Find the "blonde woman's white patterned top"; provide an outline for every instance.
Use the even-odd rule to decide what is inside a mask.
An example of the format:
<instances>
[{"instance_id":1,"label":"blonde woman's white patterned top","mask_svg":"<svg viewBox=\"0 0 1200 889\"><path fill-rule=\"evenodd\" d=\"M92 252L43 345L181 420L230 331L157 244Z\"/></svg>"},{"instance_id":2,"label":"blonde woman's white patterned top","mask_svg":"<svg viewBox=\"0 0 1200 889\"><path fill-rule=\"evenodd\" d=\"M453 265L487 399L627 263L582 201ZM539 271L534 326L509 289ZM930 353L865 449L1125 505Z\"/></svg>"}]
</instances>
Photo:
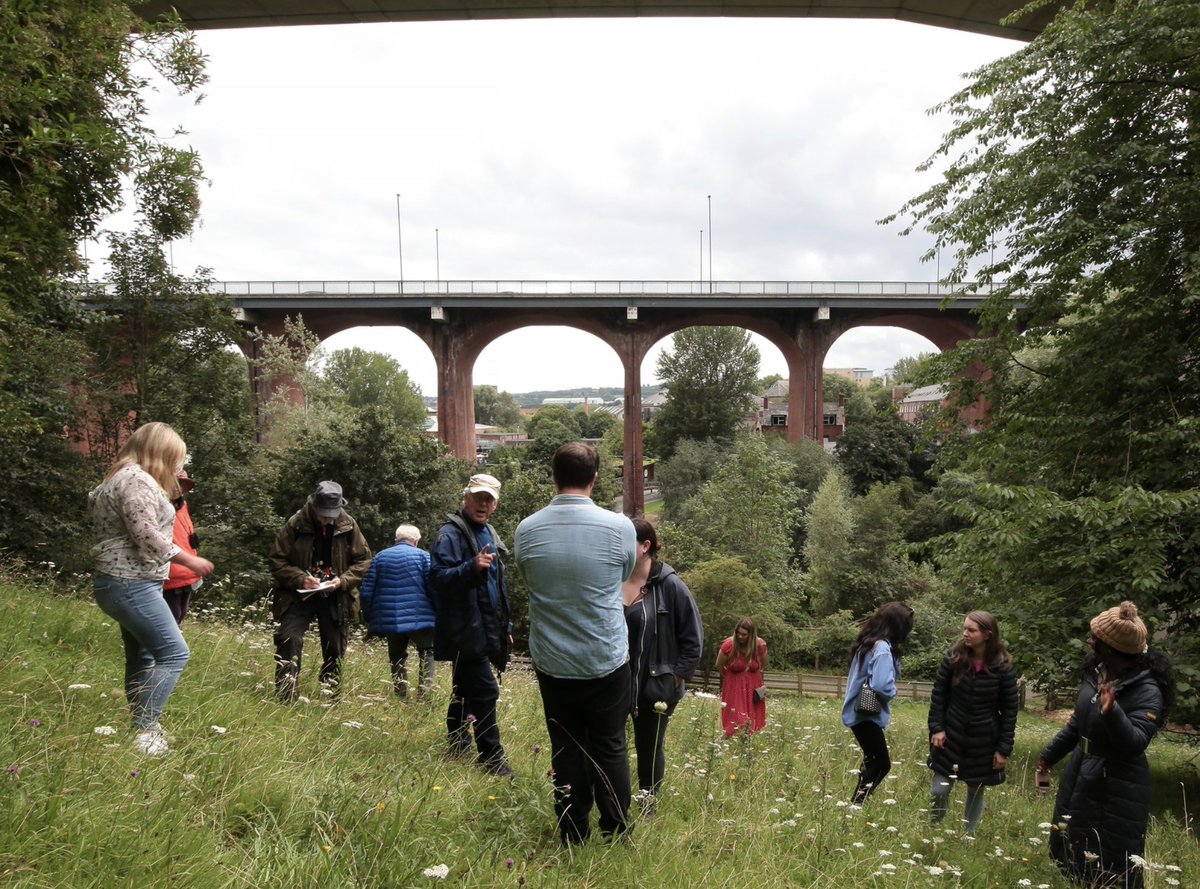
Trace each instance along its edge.
<instances>
[{"instance_id":1,"label":"blonde woman's white patterned top","mask_svg":"<svg viewBox=\"0 0 1200 889\"><path fill-rule=\"evenodd\" d=\"M121 468L109 479L89 493L89 503L96 543L91 550L95 571L114 577L142 580L167 579L170 558L181 551L171 538L176 510L154 478L135 463Z\"/></svg>"}]
</instances>

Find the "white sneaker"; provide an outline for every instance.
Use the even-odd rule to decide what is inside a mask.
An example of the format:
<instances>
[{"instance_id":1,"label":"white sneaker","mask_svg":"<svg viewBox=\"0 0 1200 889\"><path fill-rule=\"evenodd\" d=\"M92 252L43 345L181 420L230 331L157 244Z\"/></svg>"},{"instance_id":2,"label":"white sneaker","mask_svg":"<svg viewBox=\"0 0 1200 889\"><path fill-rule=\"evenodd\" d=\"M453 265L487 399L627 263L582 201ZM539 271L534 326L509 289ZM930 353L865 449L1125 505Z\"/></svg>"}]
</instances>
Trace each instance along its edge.
<instances>
[{"instance_id":1,"label":"white sneaker","mask_svg":"<svg viewBox=\"0 0 1200 889\"><path fill-rule=\"evenodd\" d=\"M155 727L138 732L135 736L133 743L134 747L141 753L151 756L161 756L167 753L169 748L167 740L160 728Z\"/></svg>"}]
</instances>

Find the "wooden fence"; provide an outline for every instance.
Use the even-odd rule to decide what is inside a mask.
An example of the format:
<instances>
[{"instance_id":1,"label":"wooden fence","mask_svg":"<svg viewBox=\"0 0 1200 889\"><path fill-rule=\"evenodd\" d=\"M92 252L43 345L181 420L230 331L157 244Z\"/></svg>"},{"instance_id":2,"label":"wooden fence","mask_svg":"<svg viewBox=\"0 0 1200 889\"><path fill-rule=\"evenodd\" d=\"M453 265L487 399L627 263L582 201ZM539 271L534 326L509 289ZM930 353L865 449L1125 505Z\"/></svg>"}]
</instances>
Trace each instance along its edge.
<instances>
[{"instance_id":1,"label":"wooden fence","mask_svg":"<svg viewBox=\"0 0 1200 889\"><path fill-rule=\"evenodd\" d=\"M844 698L846 690L846 675L835 675L768 671L763 674L765 686L772 692L794 693L799 695L831 698L840 703ZM926 701L930 700L933 682L904 680L897 683L897 700ZM719 692L719 681L714 671L698 671L689 687L698 690L714 693ZM1020 708L1025 710L1028 690L1025 682L1019 681ZM519 668L531 669L529 658L522 656L513 656L512 663Z\"/></svg>"}]
</instances>

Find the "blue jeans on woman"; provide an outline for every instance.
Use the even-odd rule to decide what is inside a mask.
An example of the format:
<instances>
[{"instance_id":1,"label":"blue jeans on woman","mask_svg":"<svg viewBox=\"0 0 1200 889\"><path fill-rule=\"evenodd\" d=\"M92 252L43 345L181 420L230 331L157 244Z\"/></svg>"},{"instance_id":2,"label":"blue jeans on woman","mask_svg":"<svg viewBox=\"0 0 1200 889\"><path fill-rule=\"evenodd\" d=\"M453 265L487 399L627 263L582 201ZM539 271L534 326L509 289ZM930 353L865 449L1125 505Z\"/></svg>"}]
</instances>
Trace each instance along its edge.
<instances>
[{"instance_id":1,"label":"blue jeans on woman","mask_svg":"<svg viewBox=\"0 0 1200 889\"><path fill-rule=\"evenodd\" d=\"M169 607L163 597L161 580L127 579L96 573L94 579L95 598L100 608L120 625L125 652L125 691L132 710L134 724L140 729L156 728L163 709L188 661L190 652Z\"/></svg>"}]
</instances>

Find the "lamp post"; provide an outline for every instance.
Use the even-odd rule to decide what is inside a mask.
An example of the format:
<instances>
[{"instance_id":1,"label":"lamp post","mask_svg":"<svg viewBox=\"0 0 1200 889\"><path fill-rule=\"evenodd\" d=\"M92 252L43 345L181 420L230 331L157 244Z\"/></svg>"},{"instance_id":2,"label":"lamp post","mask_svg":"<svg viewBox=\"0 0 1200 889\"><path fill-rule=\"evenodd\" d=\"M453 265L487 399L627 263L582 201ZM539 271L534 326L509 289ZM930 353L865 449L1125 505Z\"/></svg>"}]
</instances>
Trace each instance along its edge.
<instances>
[{"instance_id":1,"label":"lamp post","mask_svg":"<svg viewBox=\"0 0 1200 889\"><path fill-rule=\"evenodd\" d=\"M400 209L400 194L396 192L396 209L400 276L399 289L402 296L403 293L404 274L403 263L402 233Z\"/></svg>"},{"instance_id":2,"label":"lamp post","mask_svg":"<svg viewBox=\"0 0 1200 889\"><path fill-rule=\"evenodd\" d=\"M435 227L435 264L437 284L437 290L440 294L440 240L439 229Z\"/></svg>"},{"instance_id":3,"label":"lamp post","mask_svg":"<svg viewBox=\"0 0 1200 889\"><path fill-rule=\"evenodd\" d=\"M702 228L699 232L700 240L700 275L699 279L700 285L700 292L703 292L704 268L704 231Z\"/></svg>"},{"instance_id":4,"label":"lamp post","mask_svg":"<svg viewBox=\"0 0 1200 889\"><path fill-rule=\"evenodd\" d=\"M710 295L713 291L713 279L712 256L712 240L711 233L712 227L711 198L711 194L707 195L708 209L708 222L709 230L708 242L709 276L709 289Z\"/></svg>"}]
</instances>

